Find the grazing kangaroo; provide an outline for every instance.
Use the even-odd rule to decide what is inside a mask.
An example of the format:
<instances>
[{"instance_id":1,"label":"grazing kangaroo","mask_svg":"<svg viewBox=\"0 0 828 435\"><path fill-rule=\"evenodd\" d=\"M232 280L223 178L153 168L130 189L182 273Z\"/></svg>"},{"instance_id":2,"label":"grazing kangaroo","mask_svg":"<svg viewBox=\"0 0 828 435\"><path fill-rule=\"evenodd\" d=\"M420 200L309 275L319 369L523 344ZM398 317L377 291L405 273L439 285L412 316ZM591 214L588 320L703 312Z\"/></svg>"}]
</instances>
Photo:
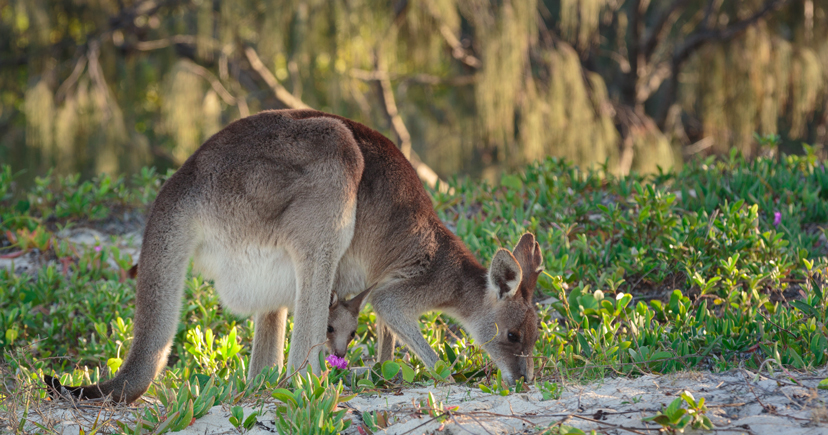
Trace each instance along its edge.
<instances>
[{"instance_id":1,"label":"grazing kangaroo","mask_svg":"<svg viewBox=\"0 0 828 435\"><path fill-rule=\"evenodd\" d=\"M430 368L438 360L419 330L419 314L438 309L458 320L492 357L508 382L533 378L532 354L538 334L538 321L532 298L542 261L540 248L532 234L524 234L513 251L498 249L488 271L440 220L413 167L390 140L368 127L342 117L309 110L268 111L233 122L204 143L164 184L148 213L137 277L133 341L122 367L111 380L94 385L67 389L79 398L111 396L114 401L132 402L141 396L164 366L179 319L185 274L190 257L194 259L194 268L213 281L224 306L238 313L255 313L255 329L248 378L254 378L261 370L279 362L288 306L296 308L287 369L303 370L308 361L314 372L319 372L318 345L325 342L331 291L343 297L359 292L368 283L377 283L368 297L378 318L380 360L391 359L397 337ZM59 388L50 377L45 383Z\"/></svg>"}]
</instances>

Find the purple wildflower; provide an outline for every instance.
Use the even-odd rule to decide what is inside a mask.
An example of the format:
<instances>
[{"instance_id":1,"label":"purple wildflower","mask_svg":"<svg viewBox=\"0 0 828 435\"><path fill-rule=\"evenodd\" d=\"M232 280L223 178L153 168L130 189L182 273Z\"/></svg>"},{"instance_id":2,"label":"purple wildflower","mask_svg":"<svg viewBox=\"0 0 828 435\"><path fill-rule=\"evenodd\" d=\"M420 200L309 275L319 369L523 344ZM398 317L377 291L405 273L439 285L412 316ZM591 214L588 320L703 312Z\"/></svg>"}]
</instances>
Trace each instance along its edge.
<instances>
[{"instance_id":1,"label":"purple wildflower","mask_svg":"<svg viewBox=\"0 0 828 435\"><path fill-rule=\"evenodd\" d=\"M100 252L102 249L102 248L99 244L98 246L94 246L96 247L94 248L96 252Z\"/></svg>"},{"instance_id":2,"label":"purple wildflower","mask_svg":"<svg viewBox=\"0 0 828 435\"><path fill-rule=\"evenodd\" d=\"M774 226L778 226L781 222L781 212L777 211L775 212L774 213L774 219L773 224Z\"/></svg>"},{"instance_id":3,"label":"purple wildflower","mask_svg":"<svg viewBox=\"0 0 828 435\"><path fill-rule=\"evenodd\" d=\"M333 355L329 355L325 360L332 366L341 369L346 369L348 365L348 361L344 358Z\"/></svg>"}]
</instances>

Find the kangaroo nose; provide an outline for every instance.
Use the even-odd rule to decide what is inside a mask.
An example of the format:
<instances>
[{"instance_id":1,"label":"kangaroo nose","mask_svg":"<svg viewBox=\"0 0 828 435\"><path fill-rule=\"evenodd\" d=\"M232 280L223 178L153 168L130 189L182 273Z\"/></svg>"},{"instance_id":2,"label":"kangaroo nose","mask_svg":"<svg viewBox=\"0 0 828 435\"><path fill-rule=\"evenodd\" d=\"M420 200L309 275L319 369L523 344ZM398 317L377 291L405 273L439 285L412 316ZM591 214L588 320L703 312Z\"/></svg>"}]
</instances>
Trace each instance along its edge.
<instances>
[{"instance_id":1,"label":"kangaroo nose","mask_svg":"<svg viewBox=\"0 0 828 435\"><path fill-rule=\"evenodd\" d=\"M339 357L340 358L344 358L346 354L346 352L344 351L337 351L336 353L335 351L335 356Z\"/></svg>"}]
</instances>

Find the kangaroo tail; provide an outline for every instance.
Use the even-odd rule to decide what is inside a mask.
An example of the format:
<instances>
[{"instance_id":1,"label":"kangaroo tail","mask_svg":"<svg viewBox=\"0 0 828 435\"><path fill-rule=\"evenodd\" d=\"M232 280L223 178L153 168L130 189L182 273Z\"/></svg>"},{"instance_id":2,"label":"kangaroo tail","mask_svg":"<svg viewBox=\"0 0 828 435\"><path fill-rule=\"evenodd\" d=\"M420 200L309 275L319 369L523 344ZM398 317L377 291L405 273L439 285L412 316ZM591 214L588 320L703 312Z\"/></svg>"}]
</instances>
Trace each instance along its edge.
<instances>
[{"instance_id":1,"label":"kangaroo tail","mask_svg":"<svg viewBox=\"0 0 828 435\"><path fill-rule=\"evenodd\" d=\"M111 396L112 400L129 403L140 397L148 388L153 379L166 365L170 346L179 322L184 280L189 260L195 250L196 236L193 216L195 208L192 189L193 174L186 170L186 164L165 183L149 213L138 266L136 293L136 306L134 318L134 337L126 359L114 378L98 384L78 387L65 387L52 377L43 378L52 395L70 395L83 399L90 399Z\"/></svg>"}]
</instances>

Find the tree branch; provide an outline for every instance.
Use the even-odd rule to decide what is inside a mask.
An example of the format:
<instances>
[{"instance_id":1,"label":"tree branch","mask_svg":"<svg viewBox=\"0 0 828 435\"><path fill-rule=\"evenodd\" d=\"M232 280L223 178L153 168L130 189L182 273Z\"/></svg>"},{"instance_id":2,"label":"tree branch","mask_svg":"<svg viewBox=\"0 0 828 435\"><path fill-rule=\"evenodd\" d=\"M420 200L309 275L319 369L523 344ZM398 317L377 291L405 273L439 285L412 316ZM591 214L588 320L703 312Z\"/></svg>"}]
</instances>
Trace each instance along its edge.
<instances>
[{"instance_id":1,"label":"tree branch","mask_svg":"<svg viewBox=\"0 0 828 435\"><path fill-rule=\"evenodd\" d=\"M468 53L464 48L459 40L454 34L450 27L445 23L439 13L434 8L430 1L425 1L426 7L430 15L433 17L437 24L440 32L444 39L451 49L451 53L454 58L467 65L473 68L479 68L482 66L482 62L476 57Z\"/></svg>"},{"instance_id":2,"label":"tree branch","mask_svg":"<svg viewBox=\"0 0 828 435\"><path fill-rule=\"evenodd\" d=\"M378 94L384 113L389 121L391 127L398 139L400 148L404 155L409 161L417 173L419 178L426 183L429 187L434 188L439 181L439 190L444 193L449 192L448 185L439 179L439 176L414 153L411 146L411 137L398 111L393 92L388 76L377 53L377 61L376 59L377 70L370 74L373 80L377 82Z\"/></svg>"},{"instance_id":3,"label":"tree branch","mask_svg":"<svg viewBox=\"0 0 828 435\"><path fill-rule=\"evenodd\" d=\"M642 0L633 0L631 7L631 15L629 25L631 36L631 43L628 47L627 59L629 64L629 71L624 74L621 86L621 91L622 97L626 104L636 107L639 103L635 100L639 76L640 60L643 61L639 56L639 45L638 43L643 25L642 21L644 12L642 9Z\"/></svg>"},{"instance_id":4,"label":"tree branch","mask_svg":"<svg viewBox=\"0 0 828 435\"><path fill-rule=\"evenodd\" d=\"M212 87L225 103L232 106L237 105L237 100L221 83L217 77L204 67L193 62L186 62L185 64L188 69L195 74L200 76L209 82Z\"/></svg>"},{"instance_id":5,"label":"tree branch","mask_svg":"<svg viewBox=\"0 0 828 435\"><path fill-rule=\"evenodd\" d=\"M296 109L310 109L312 108L286 90L281 84L279 84L276 78L264 65L255 50L251 47L245 47L245 54L251 66L259 75L271 89L277 99L284 105L289 108Z\"/></svg>"},{"instance_id":6,"label":"tree branch","mask_svg":"<svg viewBox=\"0 0 828 435\"><path fill-rule=\"evenodd\" d=\"M74 84L76 83L84 69L85 68L87 59L85 55L81 55L75 65L72 72L68 78L61 84L55 94L55 102L62 102L65 95Z\"/></svg>"},{"instance_id":7,"label":"tree branch","mask_svg":"<svg viewBox=\"0 0 828 435\"><path fill-rule=\"evenodd\" d=\"M139 27L135 25L135 18L140 15L153 16L163 8L177 6L183 0L167 0L163 1L143 0L127 9L121 8L116 15L109 18L109 27L103 30L87 33L83 39L84 43L77 43L74 38L66 37L55 43L47 46L28 48L26 54L17 57L0 59L0 69L22 66L28 64L31 58L37 56L48 55L58 50L76 49L80 52L86 52L93 41L101 41L116 31L129 28L132 34Z\"/></svg>"},{"instance_id":8,"label":"tree branch","mask_svg":"<svg viewBox=\"0 0 828 435\"><path fill-rule=\"evenodd\" d=\"M716 6L716 10L718 11L721 5L722 1L720 0L709 0L705 8L704 15L701 24L703 28L710 28L710 18L713 13L714 6Z\"/></svg>"},{"instance_id":9,"label":"tree branch","mask_svg":"<svg viewBox=\"0 0 828 435\"><path fill-rule=\"evenodd\" d=\"M666 25L675 15L678 10L688 4L693 0L674 0L672 4L665 9L658 17L645 38L639 43L641 52L646 60L650 59L659 42L664 39L664 35L671 27Z\"/></svg>"},{"instance_id":10,"label":"tree branch","mask_svg":"<svg viewBox=\"0 0 828 435\"><path fill-rule=\"evenodd\" d=\"M363 81L374 81L384 79L423 84L430 85L439 85L460 86L474 84L477 80L477 75L466 75L455 77L445 78L429 74L417 74L409 76L392 74L385 71L371 71L359 69L351 69L350 76Z\"/></svg>"},{"instance_id":11,"label":"tree branch","mask_svg":"<svg viewBox=\"0 0 828 435\"><path fill-rule=\"evenodd\" d=\"M398 111L390 81L384 67L384 63L380 59L380 54L376 53L376 81L379 86L379 90L378 94L386 115L399 142L399 147L406 159L410 160L411 150L411 137Z\"/></svg>"},{"instance_id":12,"label":"tree branch","mask_svg":"<svg viewBox=\"0 0 828 435\"><path fill-rule=\"evenodd\" d=\"M195 45L197 42L197 36L193 35L175 35L168 38L150 41L140 41L135 44L135 49L142 51L149 51L164 48L174 44L184 44Z\"/></svg>"},{"instance_id":13,"label":"tree branch","mask_svg":"<svg viewBox=\"0 0 828 435\"><path fill-rule=\"evenodd\" d=\"M671 69L668 62L662 62L652 67L645 81L638 87L636 95L637 101L642 102L647 101L654 92L658 90L663 81L669 77L671 73Z\"/></svg>"},{"instance_id":14,"label":"tree branch","mask_svg":"<svg viewBox=\"0 0 828 435\"><path fill-rule=\"evenodd\" d=\"M692 34L685 40L684 44L674 52L672 62L674 66L679 66L694 52L709 41L723 42L727 42L740 34L769 14L778 10L791 0L768 0L762 8L749 17L738 21L723 29L719 30L710 30L703 26L703 30Z\"/></svg>"},{"instance_id":15,"label":"tree branch","mask_svg":"<svg viewBox=\"0 0 828 435\"><path fill-rule=\"evenodd\" d=\"M678 76L683 63L697 50L709 42L726 42L739 35L768 15L780 9L791 0L767 0L763 7L747 18L737 21L725 28L712 30L704 26L698 31L690 35L674 52L671 63L671 72L661 109L658 115L657 124L660 129L664 128L668 113L676 98L678 83Z\"/></svg>"}]
</instances>

